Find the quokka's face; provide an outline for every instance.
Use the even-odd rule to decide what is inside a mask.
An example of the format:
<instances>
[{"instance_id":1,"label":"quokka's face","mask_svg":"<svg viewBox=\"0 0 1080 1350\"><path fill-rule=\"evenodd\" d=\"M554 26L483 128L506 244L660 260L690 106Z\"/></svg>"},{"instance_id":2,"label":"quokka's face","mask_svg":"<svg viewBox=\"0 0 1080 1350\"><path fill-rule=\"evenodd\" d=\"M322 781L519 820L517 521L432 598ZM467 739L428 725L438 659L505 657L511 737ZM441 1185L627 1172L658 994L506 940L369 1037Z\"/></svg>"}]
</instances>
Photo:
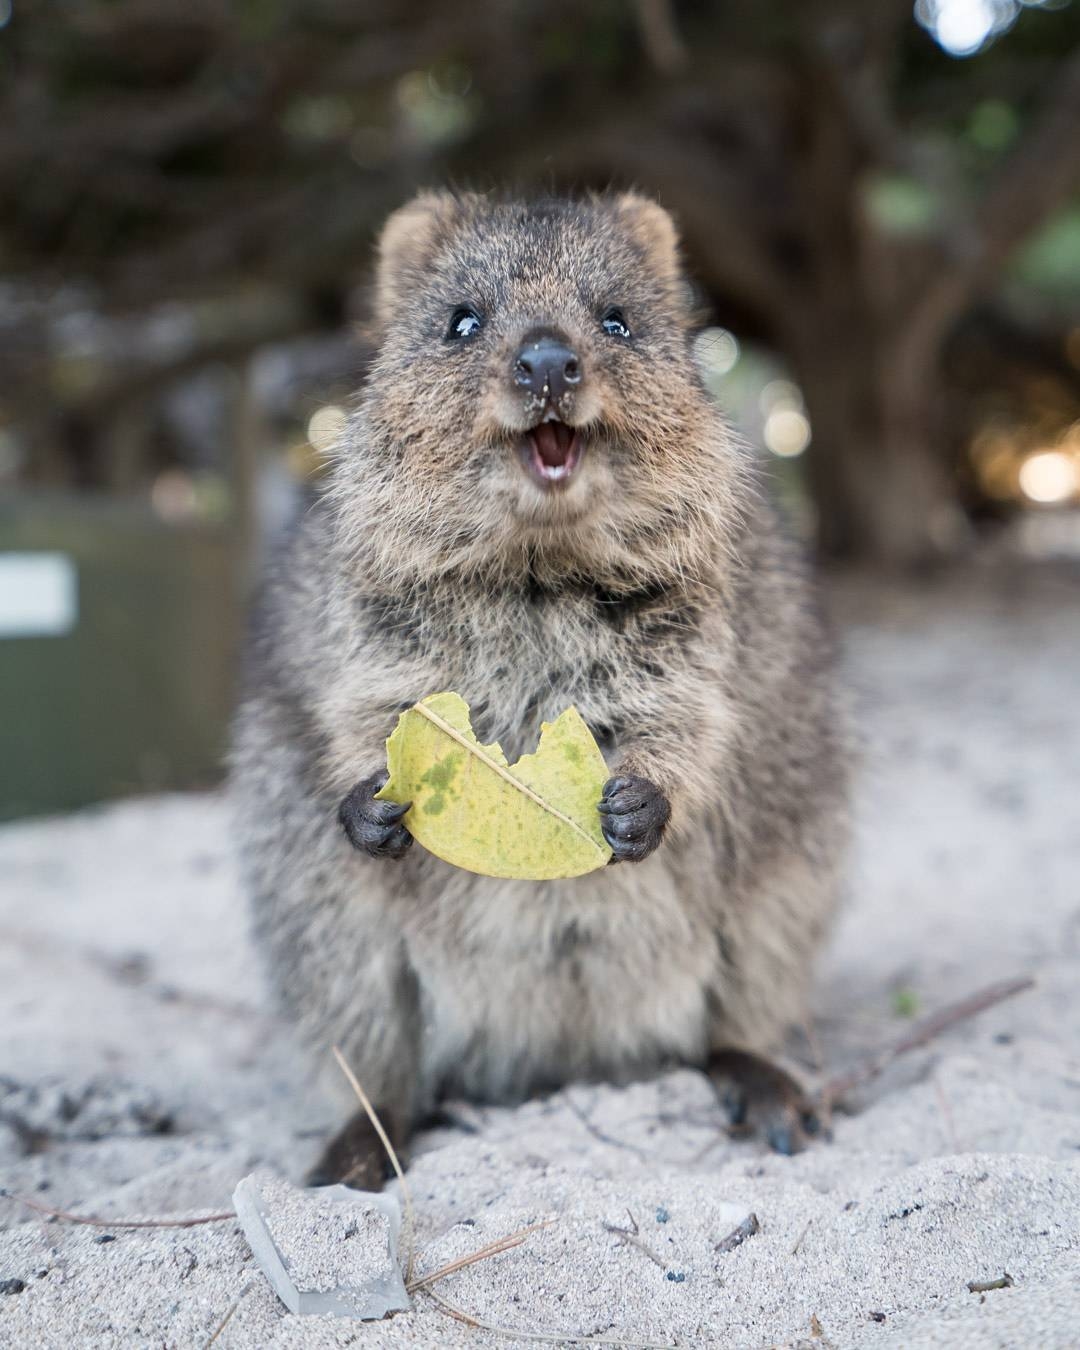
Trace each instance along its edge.
<instances>
[{"instance_id":1,"label":"quokka's face","mask_svg":"<svg viewBox=\"0 0 1080 1350\"><path fill-rule=\"evenodd\" d=\"M423 195L391 217L382 236L377 293L379 348L364 400L378 458L416 501L459 542L468 538L476 551L528 535L561 547L607 530L622 534L669 518L695 484L690 428L704 400L690 351L690 321L672 221L660 207L636 195L531 205L440 195Z\"/></svg>"}]
</instances>

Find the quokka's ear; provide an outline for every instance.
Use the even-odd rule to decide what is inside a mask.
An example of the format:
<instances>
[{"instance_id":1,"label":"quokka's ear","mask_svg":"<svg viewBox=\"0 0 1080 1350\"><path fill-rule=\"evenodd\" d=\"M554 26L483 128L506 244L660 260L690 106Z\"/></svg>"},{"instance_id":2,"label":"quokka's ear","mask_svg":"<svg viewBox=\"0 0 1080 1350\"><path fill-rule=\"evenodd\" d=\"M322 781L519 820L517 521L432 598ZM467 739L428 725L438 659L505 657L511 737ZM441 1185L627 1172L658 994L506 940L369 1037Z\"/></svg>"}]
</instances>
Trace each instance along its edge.
<instances>
[{"instance_id":1,"label":"quokka's ear","mask_svg":"<svg viewBox=\"0 0 1080 1350\"><path fill-rule=\"evenodd\" d=\"M466 199L445 191L425 191L391 214L383 227L378 243L374 310L376 322L382 327L390 322L399 306L405 301L410 291L425 280L425 272L435 255L440 243L467 209Z\"/></svg>"},{"instance_id":2,"label":"quokka's ear","mask_svg":"<svg viewBox=\"0 0 1080 1350\"><path fill-rule=\"evenodd\" d=\"M625 226L638 244L644 249L657 272L673 283L678 283L682 276L678 231L670 214L656 202L636 192L627 192L619 195L615 201L616 209Z\"/></svg>"}]
</instances>

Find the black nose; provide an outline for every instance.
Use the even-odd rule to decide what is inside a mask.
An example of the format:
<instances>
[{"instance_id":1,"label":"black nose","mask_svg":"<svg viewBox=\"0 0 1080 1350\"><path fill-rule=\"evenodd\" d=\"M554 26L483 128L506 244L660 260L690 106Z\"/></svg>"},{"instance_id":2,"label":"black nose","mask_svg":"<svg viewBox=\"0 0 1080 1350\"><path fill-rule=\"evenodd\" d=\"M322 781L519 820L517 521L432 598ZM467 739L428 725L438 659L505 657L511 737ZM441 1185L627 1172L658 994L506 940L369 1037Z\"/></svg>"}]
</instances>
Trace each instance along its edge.
<instances>
[{"instance_id":1,"label":"black nose","mask_svg":"<svg viewBox=\"0 0 1080 1350\"><path fill-rule=\"evenodd\" d=\"M536 397L558 404L566 394L580 386L583 376L580 360L575 352L558 339L547 335L536 335L526 339L514 359L513 372L514 383L520 388L528 390Z\"/></svg>"}]
</instances>

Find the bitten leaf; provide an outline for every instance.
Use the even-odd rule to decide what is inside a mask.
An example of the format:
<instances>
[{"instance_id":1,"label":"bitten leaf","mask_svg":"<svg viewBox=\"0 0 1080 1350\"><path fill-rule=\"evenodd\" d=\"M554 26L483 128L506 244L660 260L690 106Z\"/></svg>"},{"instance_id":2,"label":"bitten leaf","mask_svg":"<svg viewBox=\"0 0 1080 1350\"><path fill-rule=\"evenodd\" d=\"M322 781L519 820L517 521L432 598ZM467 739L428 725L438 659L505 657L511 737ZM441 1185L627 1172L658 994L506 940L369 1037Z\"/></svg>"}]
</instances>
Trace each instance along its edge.
<instances>
[{"instance_id":1,"label":"bitten leaf","mask_svg":"<svg viewBox=\"0 0 1080 1350\"><path fill-rule=\"evenodd\" d=\"M510 766L498 743L481 746L471 727L468 705L457 693L445 692L429 696L402 714L387 744L388 782L376 797L412 805L402 821L416 840L433 854L465 870L493 877L539 880L574 877L606 865L612 853L601 831L598 803L609 772L597 744L577 710L569 707L554 722L543 724L537 750Z\"/></svg>"}]
</instances>

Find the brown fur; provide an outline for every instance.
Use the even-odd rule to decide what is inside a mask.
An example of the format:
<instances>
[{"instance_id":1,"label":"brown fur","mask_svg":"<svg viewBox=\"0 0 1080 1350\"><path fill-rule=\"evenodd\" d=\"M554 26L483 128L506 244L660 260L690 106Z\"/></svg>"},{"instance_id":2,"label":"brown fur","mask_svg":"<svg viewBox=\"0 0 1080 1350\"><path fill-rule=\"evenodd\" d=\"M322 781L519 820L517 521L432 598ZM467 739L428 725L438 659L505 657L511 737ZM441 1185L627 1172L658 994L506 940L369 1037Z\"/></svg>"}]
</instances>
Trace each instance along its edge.
<instances>
[{"instance_id":1,"label":"brown fur","mask_svg":"<svg viewBox=\"0 0 1080 1350\"><path fill-rule=\"evenodd\" d=\"M505 1101L579 1077L625 1078L670 1062L700 1064L724 1045L768 1049L803 1012L812 959L833 908L845 833L846 761L832 700L829 653L804 568L758 489L748 457L701 386L690 352L691 321L672 220L654 203L633 195L534 204L425 193L390 219L382 236L375 308L377 353L324 496L307 517L271 582L253 646L252 680L237 722L234 783L258 935L282 998L321 1055L339 1042L373 1098L412 1120L449 1092ZM460 872L414 846L401 861L376 860L353 851L335 819L341 798L384 763L384 743L402 708L439 689L457 689L472 706L477 733L515 757L534 746L541 724L574 702L598 737L609 764L655 782L671 802L665 842L647 859L560 883L501 882ZM527 477L513 449L530 416L507 374L523 334L540 324L561 336L580 356L586 376L567 419L584 429L586 457L565 491L544 492ZM448 318L463 303L485 315L484 331L465 344L445 341ZM604 334L599 320L608 305L621 306L634 336L626 343Z\"/></svg>"}]
</instances>

